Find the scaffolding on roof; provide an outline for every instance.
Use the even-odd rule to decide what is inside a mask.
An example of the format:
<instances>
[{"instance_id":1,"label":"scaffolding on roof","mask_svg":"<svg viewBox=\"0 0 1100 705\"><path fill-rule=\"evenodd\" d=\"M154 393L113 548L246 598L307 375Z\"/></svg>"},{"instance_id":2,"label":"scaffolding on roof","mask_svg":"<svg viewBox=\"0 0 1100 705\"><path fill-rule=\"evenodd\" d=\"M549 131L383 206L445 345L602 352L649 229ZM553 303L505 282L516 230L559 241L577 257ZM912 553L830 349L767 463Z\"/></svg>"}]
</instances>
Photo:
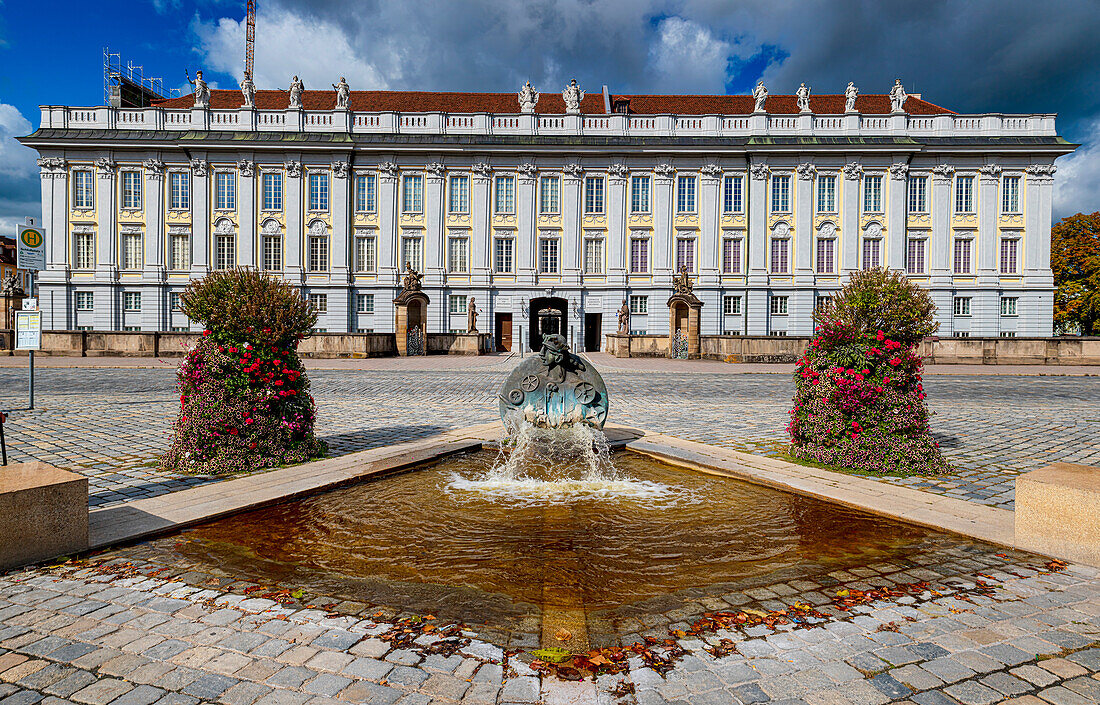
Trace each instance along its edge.
<instances>
[{"instance_id":1,"label":"scaffolding on roof","mask_svg":"<svg viewBox=\"0 0 1100 705\"><path fill-rule=\"evenodd\" d=\"M179 89L165 89L162 78L148 78L144 76L143 67L128 60L123 67L121 54L112 52L108 47L103 47L103 77L104 105L113 105L117 107L148 107L155 101L165 99L180 94Z\"/></svg>"}]
</instances>

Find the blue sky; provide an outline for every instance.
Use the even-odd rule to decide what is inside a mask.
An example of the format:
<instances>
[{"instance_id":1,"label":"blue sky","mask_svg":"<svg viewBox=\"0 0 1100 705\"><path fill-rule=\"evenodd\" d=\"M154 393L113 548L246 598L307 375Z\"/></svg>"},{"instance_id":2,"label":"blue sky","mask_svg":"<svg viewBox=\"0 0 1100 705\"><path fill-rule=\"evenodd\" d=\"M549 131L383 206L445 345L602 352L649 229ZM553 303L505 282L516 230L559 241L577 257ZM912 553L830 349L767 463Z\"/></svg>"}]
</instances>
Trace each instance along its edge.
<instances>
[{"instance_id":1,"label":"blue sky","mask_svg":"<svg viewBox=\"0 0 1100 705\"><path fill-rule=\"evenodd\" d=\"M303 76L307 87L326 86L345 74L354 89L515 91L527 79L542 91L558 91L573 77L591 91L606 83L612 92L689 93L745 92L762 76L773 94L790 93L804 80L817 93L840 93L850 79L865 93L886 92L896 76L926 99L961 112L1058 112L1060 133L1084 146L1058 162L1056 216L1100 210L1100 65L1100 7L1092 0L1057 0L1041 3L1006 0L737 0L466 0L459 2L360 0L259 0L256 76L260 88L285 87L294 73ZM185 87L184 71L202 68L211 84L235 87L243 62L244 0L149 0L82 2L63 0L0 0L0 233L38 210L39 181L33 153L11 139L38 127L40 104L96 105L102 103L102 48L107 46L173 87Z\"/></svg>"}]
</instances>

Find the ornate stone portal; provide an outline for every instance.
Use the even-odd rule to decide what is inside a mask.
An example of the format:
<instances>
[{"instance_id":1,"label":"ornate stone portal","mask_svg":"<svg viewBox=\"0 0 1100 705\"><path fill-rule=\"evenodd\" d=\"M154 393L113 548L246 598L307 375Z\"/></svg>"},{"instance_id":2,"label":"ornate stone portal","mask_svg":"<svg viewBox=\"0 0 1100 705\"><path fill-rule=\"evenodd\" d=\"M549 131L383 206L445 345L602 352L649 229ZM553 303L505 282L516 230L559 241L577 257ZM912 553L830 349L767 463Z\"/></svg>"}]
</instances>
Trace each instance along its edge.
<instances>
[{"instance_id":1,"label":"ornate stone portal","mask_svg":"<svg viewBox=\"0 0 1100 705\"><path fill-rule=\"evenodd\" d=\"M521 420L540 427L554 428L581 423L600 429L605 425L608 409L608 398L605 384L600 375L590 364L568 351L566 340L562 335L544 335L541 351L520 363L506 380L499 395L501 417L506 427L512 427Z\"/></svg>"},{"instance_id":2,"label":"ornate stone portal","mask_svg":"<svg viewBox=\"0 0 1100 705\"><path fill-rule=\"evenodd\" d=\"M421 275L407 264L405 274L402 279L403 288L393 301L395 308L395 325L397 354L401 356L420 355L426 354L427 343L426 328L426 310L430 300L421 288Z\"/></svg>"},{"instance_id":3,"label":"ornate stone portal","mask_svg":"<svg viewBox=\"0 0 1100 705\"><path fill-rule=\"evenodd\" d=\"M697 359L701 357L700 333L700 311L703 303L693 292L693 283L686 269L682 268L673 281L674 292L667 302L670 314L670 328L668 356L672 358Z\"/></svg>"}]
</instances>

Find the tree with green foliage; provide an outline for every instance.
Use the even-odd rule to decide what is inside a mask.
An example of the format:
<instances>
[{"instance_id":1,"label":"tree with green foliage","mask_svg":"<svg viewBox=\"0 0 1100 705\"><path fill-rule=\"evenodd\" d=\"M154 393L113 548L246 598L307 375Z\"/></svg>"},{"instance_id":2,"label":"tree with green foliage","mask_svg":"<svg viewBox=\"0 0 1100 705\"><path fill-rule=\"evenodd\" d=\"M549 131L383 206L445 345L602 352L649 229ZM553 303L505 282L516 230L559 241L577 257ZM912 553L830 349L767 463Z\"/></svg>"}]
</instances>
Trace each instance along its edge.
<instances>
[{"instance_id":1,"label":"tree with green foliage","mask_svg":"<svg viewBox=\"0 0 1100 705\"><path fill-rule=\"evenodd\" d=\"M1051 229L1051 267L1055 283L1054 310L1054 321L1057 329L1066 332L1073 331L1085 335L1100 335L1100 211L1090 214L1079 213L1061 220Z\"/></svg>"},{"instance_id":2,"label":"tree with green foliage","mask_svg":"<svg viewBox=\"0 0 1100 705\"><path fill-rule=\"evenodd\" d=\"M163 460L165 468L189 472L224 474L304 461L324 454L327 446L314 435L315 408L303 366L295 348L311 330L318 317L312 306L289 284L252 269L245 268L213 273L191 283L181 297L181 307L190 319L203 323L206 329L181 364L178 373L181 409L174 427L173 444Z\"/></svg>"},{"instance_id":3,"label":"tree with green foliage","mask_svg":"<svg viewBox=\"0 0 1100 705\"><path fill-rule=\"evenodd\" d=\"M853 273L841 292L814 313L816 335L796 365L796 394L788 428L791 454L797 458L870 473L937 474L950 470L929 430L929 418L921 376L921 361L916 347L939 326L934 320L935 307L928 292L894 271L875 269Z\"/></svg>"}]
</instances>

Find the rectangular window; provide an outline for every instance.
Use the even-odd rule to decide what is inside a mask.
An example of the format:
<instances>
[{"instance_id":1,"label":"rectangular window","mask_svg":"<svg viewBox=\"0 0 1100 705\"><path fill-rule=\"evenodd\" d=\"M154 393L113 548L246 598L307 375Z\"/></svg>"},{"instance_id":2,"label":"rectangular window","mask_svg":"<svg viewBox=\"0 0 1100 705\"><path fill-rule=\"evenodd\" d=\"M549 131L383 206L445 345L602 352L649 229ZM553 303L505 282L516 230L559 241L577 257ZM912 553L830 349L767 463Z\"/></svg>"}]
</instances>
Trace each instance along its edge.
<instances>
[{"instance_id":1,"label":"rectangular window","mask_svg":"<svg viewBox=\"0 0 1100 705\"><path fill-rule=\"evenodd\" d=\"M310 293L309 298L310 302L317 313L327 313L327 302L328 304L327 294L321 293ZM323 332L319 328L317 332Z\"/></svg>"},{"instance_id":2,"label":"rectangular window","mask_svg":"<svg viewBox=\"0 0 1100 705\"><path fill-rule=\"evenodd\" d=\"M819 310L827 307L832 297L827 295L820 295L816 297L815 304L815 308Z\"/></svg>"},{"instance_id":3,"label":"rectangular window","mask_svg":"<svg viewBox=\"0 0 1100 705\"><path fill-rule=\"evenodd\" d=\"M135 171L121 171L122 181L122 209L136 210L142 208L142 176L141 172Z\"/></svg>"},{"instance_id":4,"label":"rectangular window","mask_svg":"<svg viewBox=\"0 0 1100 705\"><path fill-rule=\"evenodd\" d=\"M836 213L836 176L817 176L817 211L820 213Z\"/></svg>"},{"instance_id":5,"label":"rectangular window","mask_svg":"<svg viewBox=\"0 0 1100 705\"><path fill-rule=\"evenodd\" d=\"M783 315L787 315L788 311L788 296L775 296L773 295L770 300L770 310L771 314L776 316Z\"/></svg>"},{"instance_id":6,"label":"rectangular window","mask_svg":"<svg viewBox=\"0 0 1100 705\"><path fill-rule=\"evenodd\" d=\"M187 210L190 206L190 174L187 172L169 172L169 208L173 210Z\"/></svg>"},{"instance_id":7,"label":"rectangular window","mask_svg":"<svg viewBox=\"0 0 1100 705\"><path fill-rule=\"evenodd\" d=\"M605 181L603 176L588 176L585 180L585 213L590 214L603 214L605 211Z\"/></svg>"},{"instance_id":8,"label":"rectangular window","mask_svg":"<svg viewBox=\"0 0 1100 705\"><path fill-rule=\"evenodd\" d=\"M217 270L227 270L236 267L235 250L235 237L232 235L218 235L215 239L215 265Z\"/></svg>"},{"instance_id":9,"label":"rectangular window","mask_svg":"<svg viewBox=\"0 0 1100 705\"><path fill-rule=\"evenodd\" d=\"M740 315L741 311L741 296L723 296L723 311L724 315Z\"/></svg>"},{"instance_id":10,"label":"rectangular window","mask_svg":"<svg viewBox=\"0 0 1100 705\"><path fill-rule=\"evenodd\" d=\"M311 173L309 176L309 211L327 211L329 208L329 175L326 173Z\"/></svg>"},{"instance_id":11,"label":"rectangular window","mask_svg":"<svg viewBox=\"0 0 1100 705\"><path fill-rule=\"evenodd\" d=\"M864 199L863 204L865 213L882 213L882 175L870 175L864 177Z\"/></svg>"},{"instance_id":12,"label":"rectangular window","mask_svg":"<svg viewBox=\"0 0 1100 705\"><path fill-rule=\"evenodd\" d=\"M505 274L509 274L513 273L513 265L514 239L510 237L499 237L494 240L494 265L496 273Z\"/></svg>"},{"instance_id":13,"label":"rectangular window","mask_svg":"<svg viewBox=\"0 0 1100 705\"><path fill-rule=\"evenodd\" d=\"M648 313L648 296L642 295L631 295L629 300L630 314L645 315Z\"/></svg>"},{"instance_id":14,"label":"rectangular window","mask_svg":"<svg viewBox=\"0 0 1100 705\"><path fill-rule=\"evenodd\" d=\"M922 238L909 238L907 246L906 270L908 274L925 274L925 254L926 240Z\"/></svg>"},{"instance_id":15,"label":"rectangular window","mask_svg":"<svg viewBox=\"0 0 1100 705\"><path fill-rule=\"evenodd\" d=\"M329 265L329 241L327 235L321 235L317 236L310 236L309 241L309 271L314 272L324 272L328 271Z\"/></svg>"},{"instance_id":16,"label":"rectangular window","mask_svg":"<svg viewBox=\"0 0 1100 705\"><path fill-rule=\"evenodd\" d=\"M771 273L776 274L788 274L788 258L789 238L772 238L771 243Z\"/></svg>"},{"instance_id":17,"label":"rectangular window","mask_svg":"<svg viewBox=\"0 0 1100 705\"><path fill-rule=\"evenodd\" d=\"M141 330L140 326L130 326L128 325L123 327L124 332L138 332Z\"/></svg>"},{"instance_id":18,"label":"rectangular window","mask_svg":"<svg viewBox=\"0 0 1100 705\"><path fill-rule=\"evenodd\" d=\"M403 212L410 213L419 213L423 211L423 177L420 175L407 175L403 177Z\"/></svg>"},{"instance_id":19,"label":"rectangular window","mask_svg":"<svg viewBox=\"0 0 1100 705\"><path fill-rule=\"evenodd\" d=\"M727 238L723 240L722 261L722 274L741 274L741 251L742 243L741 239Z\"/></svg>"},{"instance_id":20,"label":"rectangular window","mask_svg":"<svg viewBox=\"0 0 1100 705\"><path fill-rule=\"evenodd\" d=\"M630 261L630 272L633 274L643 274L648 273L649 253L649 238L631 238Z\"/></svg>"},{"instance_id":21,"label":"rectangular window","mask_svg":"<svg viewBox=\"0 0 1100 705\"><path fill-rule=\"evenodd\" d=\"M585 238L584 247L584 274L602 274L604 270L604 239L597 237Z\"/></svg>"},{"instance_id":22,"label":"rectangular window","mask_svg":"<svg viewBox=\"0 0 1100 705\"><path fill-rule=\"evenodd\" d=\"M958 176L956 179L955 202L955 213L966 214L973 213L973 188L974 176Z\"/></svg>"},{"instance_id":23,"label":"rectangular window","mask_svg":"<svg viewBox=\"0 0 1100 705\"><path fill-rule=\"evenodd\" d=\"M545 214L556 214L560 212L560 181L559 177L550 175L545 175L540 178L540 213Z\"/></svg>"},{"instance_id":24,"label":"rectangular window","mask_svg":"<svg viewBox=\"0 0 1100 705\"><path fill-rule=\"evenodd\" d=\"M169 305L170 311L177 312L182 311L181 303L180 292L169 292Z\"/></svg>"},{"instance_id":25,"label":"rectangular window","mask_svg":"<svg viewBox=\"0 0 1100 705\"><path fill-rule=\"evenodd\" d=\"M881 267L880 254L880 247L881 241L877 238L865 238L863 241L863 260L862 262L864 270L875 269Z\"/></svg>"},{"instance_id":26,"label":"rectangular window","mask_svg":"<svg viewBox=\"0 0 1100 705\"><path fill-rule=\"evenodd\" d=\"M559 271L559 242L557 238L553 237L542 237L539 243L539 272L543 274L557 274Z\"/></svg>"},{"instance_id":27,"label":"rectangular window","mask_svg":"<svg viewBox=\"0 0 1100 705\"><path fill-rule=\"evenodd\" d=\"M727 175L724 177L723 200L723 213L741 213L743 210L742 177L737 175Z\"/></svg>"},{"instance_id":28,"label":"rectangular window","mask_svg":"<svg viewBox=\"0 0 1100 705\"><path fill-rule=\"evenodd\" d=\"M1019 190L1020 180L1020 176L1006 176L1003 178L1002 191L1002 213L1014 214L1020 212Z\"/></svg>"},{"instance_id":29,"label":"rectangular window","mask_svg":"<svg viewBox=\"0 0 1100 705\"><path fill-rule=\"evenodd\" d=\"M266 172L262 176L262 209L265 211L281 211L283 208L283 173Z\"/></svg>"},{"instance_id":30,"label":"rectangular window","mask_svg":"<svg viewBox=\"0 0 1100 705\"><path fill-rule=\"evenodd\" d=\"M216 185L216 193L215 208L219 210L235 210L235 200L236 172L220 171L216 173L215 181Z\"/></svg>"},{"instance_id":31,"label":"rectangular window","mask_svg":"<svg viewBox=\"0 0 1100 705\"><path fill-rule=\"evenodd\" d=\"M1000 249L1000 274L1006 274L1013 275L1018 273L1017 263L1018 239L1002 239Z\"/></svg>"},{"instance_id":32,"label":"rectangular window","mask_svg":"<svg viewBox=\"0 0 1100 705\"><path fill-rule=\"evenodd\" d=\"M77 209L90 209L94 208L94 187L93 172L89 170L76 170L72 172L73 184L73 207Z\"/></svg>"},{"instance_id":33,"label":"rectangular window","mask_svg":"<svg viewBox=\"0 0 1100 705\"><path fill-rule=\"evenodd\" d=\"M281 235L276 234L263 236L263 267L265 271L281 271L283 267L283 248Z\"/></svg>"},{"instance_id":34,"label":"rectangular window","mask_svg":"<svg viewBox=\"0 0 1100 705\"><path fill-rule=\"evenodd\" d=\"M402 237L402 270L407 266L411 267L415 271L422 272L422 238L418 236Z\"/></svg>"},{"instance_id":35,"label":"rectangular window","mask_svg":"<svg viewBox=\"0 0 1100 705\"><path fill-rule=\"evenodd\" d=\"M447 265L449 273L467 273L469 270L468 262L469 258L469 239L464 236L460 237L449 237L448 242Z\"/></svg>"},{"instance_id":36,"label":"rectangular window","mask_svg":"<svg viewBox=\"0 0 1100 705\"><path fill-rule=\"evenodd\" d=\"M954 297L954 316L971 316L971 297Z\"/></svg>"},{"instance_id":37,"label":"rectangular window","mask_svg":"<svg viewBox=\"0 0 1100 705\"><path fill-rule=\"evenodd\" d=\"M141 270L143 263L143 243L141 234L122 234L122 268L125 270Z\"/></svg>"},{"instance_id":38,"label":"rectangular window","mask_svg":"<svg viewBox=\"0 0 1100 705\"><path fill-rule=\"evenodd\" d=\"M355 241L355 266L357 272L374 272L376 269L376 241L375 237L357 237Z\"/></svg>"},{"instance_id":39,"label":"rectangular window","mask_svg":"<svg viewBox=\"0 0 1100 705\"><path fill-rule=\"evenodd\" d=\"M185 234L175 234L170 236L169 247L170 247L169 258L169 264L171 270L178 271L184 271L189 269L190 265L190 236Z\"/></svg>"},{"instance_id":40,"label":"rectangular window","mask_svg":"<svg viewBox=\"0 0 1100 705\"><path fill-rule=\"evenodd\" d=\"M90 233L74 233L72 236L73 248L73 269L86 270L94 268L94 234Z\"/></svg>"},{"instance_id":41,"label":"rectangular window","mask_svg":"<svg viewBox=\"0 0 1100 705\"><path fill-rule=\"evenodd\" d=\"M132 312L141 310L141 292L124 292L124 310Z\"/></svg>"},{"instance_id":42,"label":"rectangular window","mask_svg":"<svg viewBox=\"0 0 1100 705\"><path fill-rule=\"evenodd\" d=\"M694 273L695 253L695 242L694 238L677 238L676 245L676 273L685 270L690 273Z\"/></svg>"},{"instance_id":43,"label":"rectangular window","mask_svg":"<svg viewBox=\"0 0 1100 705\"><path fill-rule=\"evenodd\" d=\"M771 212L786 213L790 212L790 176L772 176L771 181Z\"/></svg>"},{"instance_id":44,"label":"rectangular window","mask_svg":"<svg viewBox=\"0 0 1100 705\"><path fill-rule=\"evenodd\" d=\"M636 175L631 178L631 213L646 213L650 212L650 176Z\"/></svg>"},{"instance_id":45,"label":"rectangular window","mask_svg":"<svg viewBox=\"0 0 1100 705\"><path fill-rule=\"evenodd\" d=\"M454 315L464 313L467 311L467 300L466 296L453 294L448 296L448 313Z\"/></svg>"},{"instance_id":46,"label":"rectangular window","mask_svg":"<svg viewBox=\"0 0 1100 705\"><path fill-rule=\"evenodd\" d=\"M971 245L972 241L969 239L962 239L956 238L954 245L953 273L958 274L971 274Z\"/></svg>"},{"instance_id":47,"label":"rectangular window","mask_svg":"<svg viewBox=\"0 0 1100 705\"><path fill-rule=\"evenodd\" d=\"M817 273L822 274L831 274L835 273L835 238L818 238L817 243Z\"/></svg>"},{"instance_id":48,"label":"rectangular window","mask_svg":"<svg viewBox=\"0 0 1100 705\"><path fill-rule=\"evenodd\" d=\"M357 294L356 299L356 313L369 314L374 313L374 294Z\"/></svg>"},{"instance_id":49,"label":"rectangular window","mask_svg":"<svg viewBox=\"0 0 1100 705\"><path fill-rule=\"evenodd\" d=\"M449 206L449 212L452 213L464 214L469 212L469 177L465 175L452 175L449 179L449 191L450 195Z\"/></svg>"},{"instance_id":50,"label":"rectangular window","mask_svg":"<svg viewBox=\"0 0 1100 705\"><path fill-rule=\"evenodd\" d=\"M495 212L498 214L515 214L515 179L513 176L501 175L495 177Z\"/></svg>"},{"instance_id":51,"label":"rectangular window","mask_svg":"<svg viewBox=\"0 0 1100 705\"><path fill-rule=\"evenodd\" d=\"M908 212L915 214L927 213L927 177L919 176L910 176L908 179Z\"/></svg>"},{"instance_id":52,"label":"rectangular window","mask_svg":"<svg viewBox=\"0 0 1100 705\"><path fill-rule=\"evenodd\" d=\"M75 292L75 307L77 311L89 311L93 310L94 299L93 292Z\"/></svg>"},{"instance_id":53,"label":"rectangular window","mask_svg":"<svg viewBox=\"0 0 1100 705\"><path fill-rule=\"evenodd\" d=\"M689 175L680 175L677 179L677 213L692 213L696 212L696 180L695 176Z\"/></svg>"},{"instance_id":54,"label":"rectangular window","mask_svg":"<svg viewBox=\"0 0 1100 705\"><path fill-rule=\"evenodd\" d=\"M356 212L375 212L377 208L376 177L370 174L360 174L356 176Z\"/></svg>"},{"instance_id":55,"label":"rectangular window","mask_svg":"<svg viewBox=\"0 0 1100 705\"><path fill-rule=\"evenodd\" d=\"M1017 316L1017 309L1018 297L1001 297L1000 302L1001 311L1000 316Z\"/></svg>"}]
</instances>

